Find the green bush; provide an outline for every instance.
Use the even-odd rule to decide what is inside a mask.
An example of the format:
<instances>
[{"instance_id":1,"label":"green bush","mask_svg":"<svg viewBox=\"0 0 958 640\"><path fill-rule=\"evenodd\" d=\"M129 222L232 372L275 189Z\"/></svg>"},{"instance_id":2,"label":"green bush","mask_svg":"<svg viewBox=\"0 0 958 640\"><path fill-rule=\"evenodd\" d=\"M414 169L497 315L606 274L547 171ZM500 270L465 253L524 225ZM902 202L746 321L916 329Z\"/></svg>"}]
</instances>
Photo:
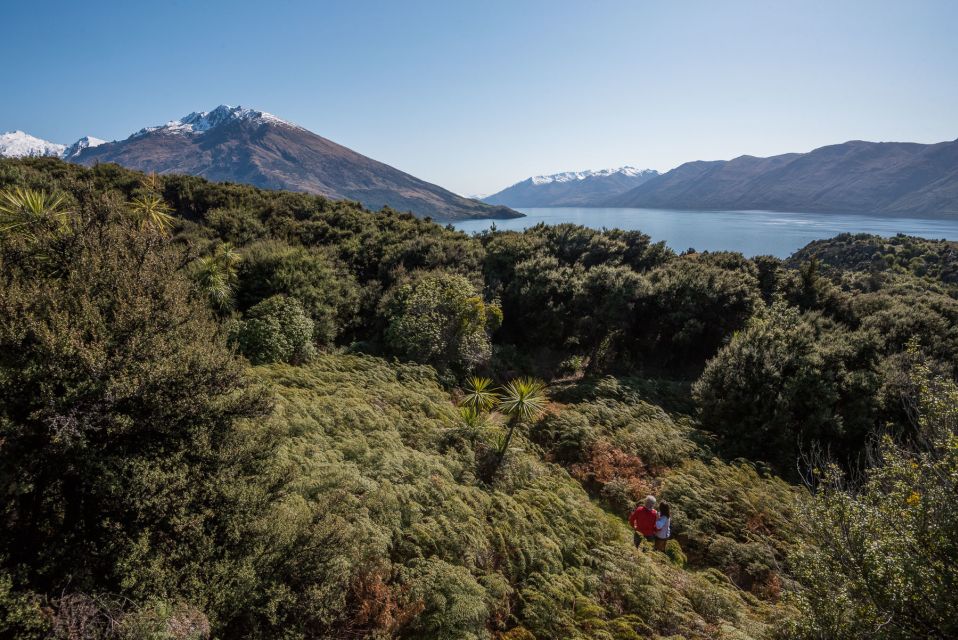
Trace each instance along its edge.
<instances>
[{"instance_id":1,"label":"green bush","mask_svg":"<svg viewBox=\"0 0 958 640\"><path fill-rule=\"evenodd\" d=\"M4 572L0 572L0 637L15 638L25 640L40 640L48 637L50 629L50 620L41 607L41 599L33 593L14 590L12 578Z\"/></svg>"},{"instance_id":2,"label":"green bush","mask_svg":"<svg viewBox=\"0 0 958 640\"><path fill-rule=\"evenodd\" d=\"M671 539L666 542L665 554L673 564L680 568L684 568L687 562L687 557L683 551L679 542L675 539Z\"/></svg>"},{"instance_id":3,"label":"green bush","mask_svg":"<svg viewBox=\"0 0 958 640\"><path fill-rule=\"evenodd\" d=\"M463 276L447 273L421 274L411 282L400 286L395 293L387 315L388 325L385 335L386 341L391 350L401 356L415 361L432 365L441 370L452 367L461 372L467 372L488 362L492 354L490 335L499 325L502 319L500 309L494 304L484 302L470 281Z\"/></svg>"},{"instance_id":4,"label":"green bush","mask_svg":"<svg viewBox=\"0 0 958 640\"><path fill-rule=\"evenodd\" d=\"M706 621L715 624L723 620L734 622L738 619L740 606L737 596L730 592L720 579L715 579L707 574L694 576L684 588L683 593L690 603L695 612L702 616Z\"/></svg>"},{"instance_id":5,"label":"green bush","mask_svg":"<svg viewBox=\"0 0 958 640\"><path fill-rule=\"evenodd\" d=\"M24 588L54 599L71 592L114 593L137 603L174 594L185 601L200 602L209 616L227 612L224 601L242 610L259 585L243 541L254 537L275 482L271 460L276 444L269 429L249 429L242 420L259 418L269 409L269 398L247 378L246 366L232 355L203 295L195 290L182 249L159 232L133 224L121 206L105 197L78 208L69 229L35 237L27 256L19 240L0 234L0 494L0 560Z\"/></svg>"},{"instance_id":6,"label":"green bush","mask_svg":"<svg viewBox=\"0 0 958 640\"><path fill-rule=\"evenodd\" d=\"M954 555L958 545L958 415L958 388L953 381L935 376L927 367L919 365L913 373L920 393L915 408L917 436L908 447L884 437L859 483L850 482L836 465L819 459L816 493L807 523L814 541L793 558L795 574L803 587L796 598L801 614L782 630L785 637L805 639L828 637L838 640L867 637L886 639L950 638L958 636L958 592L945 586L953 583L955 575Z\"/></svg>"},{"instance_id":7,"label":"green bush","mask_svg":"<svg viewBox=\"0 0 958 640\"><path fill-rule=\"evenodd\" d=\"M314 328L313 322L308 316L300 303L294 298L278 295L263 301L251 308L239 325L235 338L241 352L254 364L277 362L305 363L315 356L316 350L313 342Z\"/></svg>"},{"instance_id":8,"label":"green bush","mask_svg":"<svg viewBox=\"0 0 958 640\"><path fill-rule=\"evenodd\" d=\"M244 311L275 295L284 295L296 299L302 306L314 324L313 339L317 344L330 345L346 329L354 324L359 308L360 291L358 285L350 273L325 251L295 247L276 241L255 243L244 249L238 272L237 304Z\"/></svg>"},{"instance_id":9,"label":"green bush","mask_svg":"<svg viewBox=\"0 0 958 640\"><path fill-rule=\"evenodd\" d=\"M816 316L803 316L796 309L779 304L774 306L766 315L754 318L708 365L693 390L703 424L720 435L726 453L774 463L780 472L793 476L801 448L818 444L831 446L840 456L860 450L874 425L879 378L877 372L877 353L871 334L850 333Z\"/></svg>"}]
</instances>

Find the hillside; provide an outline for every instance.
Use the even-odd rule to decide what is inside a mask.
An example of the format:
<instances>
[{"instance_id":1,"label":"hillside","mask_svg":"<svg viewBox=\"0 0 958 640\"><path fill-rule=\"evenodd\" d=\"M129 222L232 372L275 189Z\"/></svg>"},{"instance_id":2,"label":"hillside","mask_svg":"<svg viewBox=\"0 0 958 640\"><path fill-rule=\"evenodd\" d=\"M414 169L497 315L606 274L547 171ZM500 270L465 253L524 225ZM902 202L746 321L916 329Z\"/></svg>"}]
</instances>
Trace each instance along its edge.
<instances>
[{"instance_id":1,"label":"hillside","mask_svg":"<svg viewBox=\"0 0 958 640\"><path fill-rule=\"evenodd\" d=\"M958 144L958 140L939 144L851 142L818 148L805 154L794 153L764 158L742 156L729 161L689 162L604 203L608 206L695 209L757 210L919 215L958 215Z\"/></svg>"},{"instance_id":2,"label":"hillside","mask_svg":"<svg viewBox=\"0 0 958 640\"><path fill-rule=\"evenodd\" d=\"M346 615L352 601L370 597L364 590L381 583L377 614L399 619L415 611L406 633L411 637L427 636L441 629L450 637L481 638L487 625L508 620L513 639L527 632L539 638L578 637L639 637L651 633L703 638L760 637L775 604L741 593L700 560L684 568L684 558L635 553L620 505L606 513L562 467L544 461L524 439L492 492L482 487L476 462L502 427L465 424L429 368L393 367L375 357L325 356L305 367L271 366L256 373L275 385L284 430L291 435L283 455L300 472L294 483L308 513L323 513L328 542L311 561L320 567L347 567L346 573L321 577L328 608ZM764 479L747 466L727 466L696 449L683 429L659 408L635 400L631 403L600 396L589 402L554 411L550 419L556 421L600 410L606 415L593 425L595 437L607 440L642 437L664 452L647 462L656 469L675 467L660 475L650 472L644 482L661 483L661 493L682 506L684 527L704 526L700 536L726 536L730 548L746 548L745 520L755 514L742 511L741 520L714 531L703 515L714 510L710 497L689 490L707 478L754 494L774 508L759 513L788 538L796 496L782 481ZM776 575L773 566L737 568L752 575L759 594ZM346 616L340 624L360 636L370 632ZM686 542L688 553L702 553L704 538ZM788 547L786 541L767 548L773 556Z\"/></svg>"},{"instance_id":3,"label":"hillside","mask_svg":"<svg viewBox=\"0 0 958 640\"><path fill-rule=\"evenodd\" d=\"M516 207L579 207L596 206L613 197L624 193L658 175L654 170L639 170L632 167L595 171L566 172L557 174L531 177L483 199L486 203Z\"/></svg>"},{"instance_id":4,"label":"hillside","mask_svg":"<svg viewBox=\"0 0 958 640\"><path fill-rule=\"evenodd\" d=\"M823 266L848 271L875 273L906 273L953 285L958 284L958 242L943 240L932 240L899 235L888 238L867 234L842 234L831 239L815 241L805 246L791 257L790 263L797 266L816 258Z\"/></svg>"},{"instance_id":5,"label":"hillside","mask_svg":"<svg viewBox=\"0 0 958 640\"><path fill-rule=\"evenodd\" d=\"M956 544L958 302L949 247L912 238L840 237L787 261L725 252L677 254L639 232L557 225L471 236L395 210L369 211L354 202L175 175L152 177L108 163L86 168L52 157L0 161L0 491L10 498L0 503L0 636L30 639L161 640L258 639L593 640L685 639L766 640L955 637L958 597L941 585L956 579L950 555ZM671 513L671 538L660 551L630 530L627 516L650 493ZM861 267L862 247L881 244L881 254L899 254L881 271ZM942 266L921 275L909 256Z\"/></svg>"},{"instance_id":6,"label":"hillside","mask_svg":"<svg viewBox=\"0 0 958 640\"><path fill-rule=\"evenodd\" d=\"M201 176L214 181L243 183L266 189L298 191L357 201L374 211L385 206L440 220L454 220L472 218L512 218L522 215L504 206L492 206L463 197L370 158L265 112L222 105L208 112L197 112L163 125L144 128L124 140L111 142L86 137L67 147L63 145L39 146L44 141L19 139L15 147L11 141L9 154L0 138L0 155L57 155L84 165L111 162L144 172L177 173Z\"/></svg>"}]
</instances>

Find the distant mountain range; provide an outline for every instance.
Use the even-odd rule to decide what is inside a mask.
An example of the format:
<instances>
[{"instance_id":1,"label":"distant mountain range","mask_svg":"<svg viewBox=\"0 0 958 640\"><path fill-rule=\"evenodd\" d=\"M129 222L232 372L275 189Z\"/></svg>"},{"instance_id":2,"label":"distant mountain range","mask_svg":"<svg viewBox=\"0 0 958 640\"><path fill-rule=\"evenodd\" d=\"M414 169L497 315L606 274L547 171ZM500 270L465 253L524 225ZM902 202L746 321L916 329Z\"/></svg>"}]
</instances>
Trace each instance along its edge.
<instances>
[{"instance_id":1,"label":"distant mountain range","mask_svg":"<svg viewBox=\"0 0 958 640\"><path fill-rule=\"evenodd\" d=\"M631 190L595 204L603 206L707 210L712 209L934 215L958 215L958 145L957 141L932 144L853 141L819 148L807 153L793 153L764 158L742 156L729 161L700 161L686 163Z\"/></svg>"},{"instance_id":2,"label":"distant mountain range","mask_svg":"<svg viewBox=\"0 0 958 640\"><path fill-rule=\"evenodd\" d=\"M53 155L85 165L111 161L136 170L197 175L211 180L244 183L263 188L309 192L333 198L359 201L368 208L378 210L384 206L442 220L478 218L512 218L522 215L504 206L491 205L463 197L344 147L294 124L262 111L222 105L208 112L196 112L163 125L144 128L122 141L105 142L92 138L81 139L69 147L47 142L18 131L0 136L0 156L34 156Z\"/></svg>"},{"instance_id":3,"label":"distant mountain range","mask_svg":"<svg viewBox=\"0 0 958 640\"><path fill-rule=\"evenodd\" d=\"M144 128L122 141L109 142L86 136L69 146L45 141L18 130L0 135L0 157L52 156L87 165L105 161L144 171L198 175L212 180L245 183L263 188L303 191L338 199L356 200L375 211L384 206L442 220L519 217L511 207L632 207L705 210L709 209L928 215L958 215L958 140L933 144L853 141L819 148L807 153L791 153L765 158L743 156L727 161L698 161L685 163L666 173L628 167L595 171L568 172L528 178L479 201L458 195L358 153L264 111L222 105L208 112L196 112L163 125Z\"/></svg>"},{"instance_id":4,"label":"distant mountain range","mask_svg":"<svg viewBox=\"0 0 958 640\"><path fill-rule=\"evenodd\" d=\"M84 149L97 146L106 142L99 139L85 136L69 146L50 142L30 135L18 130L0 134L0 157L38 157L51 156L69 160L75 157Z\"/></svg>"},{"instance_id":5,"label":"distant mountain range","mask_svg":"<svg viewBox=\"0 0 958 640\"><path fill-rule=\"evenodd\" d=\"M647 169L641 170L627 166L616 169L578 171L531 177L483 199L485 203L515 207L573 207L594 206L615 196L620 195L638 186L659 175L657 171Z\"/></svg>"}]
</instances>

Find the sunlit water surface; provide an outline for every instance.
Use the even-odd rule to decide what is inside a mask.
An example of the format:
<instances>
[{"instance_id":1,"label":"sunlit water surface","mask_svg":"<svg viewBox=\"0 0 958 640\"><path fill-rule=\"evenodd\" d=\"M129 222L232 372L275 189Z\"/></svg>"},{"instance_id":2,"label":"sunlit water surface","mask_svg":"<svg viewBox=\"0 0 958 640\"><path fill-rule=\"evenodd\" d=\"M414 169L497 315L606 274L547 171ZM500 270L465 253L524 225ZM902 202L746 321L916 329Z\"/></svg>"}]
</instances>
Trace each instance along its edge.
<instances>
[{"instance_id":1,"label":"sunlit water surface","mask_svg":"<svg viewBox=\"0 0 958 640\"><path fill-rule=\"evenodd\" d=\"M855 214L791 213L760 211L695 211L625 208L519 208L527 217L508 220L470 220L453 223L456 228L471 233L494 227L500 230L520 230L541 222L547 224L571 223L597 228L615 228L643 231L655 241L663 240L677 252L692 248L701 251L733 250L751 256L769 254L784 258L813 240L829 238L841 233L865 233L889 236L900 233L932 239L958 240L958 220Z\"/></svg>"}]
</instances>

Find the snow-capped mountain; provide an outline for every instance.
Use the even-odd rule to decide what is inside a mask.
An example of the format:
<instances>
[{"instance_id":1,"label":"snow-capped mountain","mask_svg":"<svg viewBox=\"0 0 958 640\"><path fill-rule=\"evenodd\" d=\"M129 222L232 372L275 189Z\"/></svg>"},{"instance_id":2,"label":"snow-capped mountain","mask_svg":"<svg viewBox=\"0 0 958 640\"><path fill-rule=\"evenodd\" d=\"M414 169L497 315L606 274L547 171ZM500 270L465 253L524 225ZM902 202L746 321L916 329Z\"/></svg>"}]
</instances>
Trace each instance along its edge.
<instances>
[{"instance_id":1,"label":"snow-capped mountain","mask_svg":"<svg viewBox=\"0 0 958 640\"><path fill-rule=\"evenodd\" d=\"M14 131L0 134L0 157L9 157L13 158L50 156L70 160L79 154L82 150L104 144L104 140L89 136L84 136L69 146L51 142L32 136L21 131Z\"/></svg>"},{"instance_id":2,"label":"snow-capped mountain","mask_svg":"<svg viewBox=\"0 0 958 640\"><path fill-rule=\"evenodd\" d=\"M302 130L302 128L269 113L241 107L233 107L226 105L221 105L208 112L193 112L177 120L170 121L163 125L144 128L133 134L131 138L140 137L151 133L170 134L200 134L230 122L245 122L253 124L267 124L279 125Z\"/></svg>"},{"instance_id":3,"label":"snow-capped mountain","mask_svg":"<svg viewBox=\"0 0 958 640\"><path fill-rule=\"evenodd\" d=\"M112 162L131 168L149 172L197 175L211 180L244 183L263 188L311 192L336 199L356 200L375 211L385 206L443 220L475 218L510 218L522 215L506 207L490 205L458 195L355 152L267 112L236 106L221 105L209 111L195 112L162 125L143 128L124 140L85 146L69 157L70 161L88 165Z\"/></svg>"},{"instance_id":4,"label":"snow-capped mountain","mask_svg":"<svg viewBox=\"0 0 958 640\"><path fill-rule=\"evenodd\" d=\"M96 147L107 142L101 139L89 136L84 136L65 149L59 156L64 159L70 160L80 154L84 149Z\"/></svg>"},{"instance_id":5,"label":"snow-capped mountain","mask_svg":"<svg viewBox=\"0 0 958 640\"><path fill-rule=\"evenodd\" d=\"M61 156L66 149L65 145L50 142L30 135L22 131L18 130L0 134L0 157L12 157L16 158L24 157Z\"/></svg>"},{"instance_id":6,"label":"snow-capped mountain","mask_svg":"<svg viewBox=\"0 0 958 640\"><path fill-rule=\"evenodd\" d=\"M516 207L600 206L608 199L626 192L659 175L655 170L625 166L615 169L574 171L530 177L482 200L487 203Z\"/></svg>"},{"instance_id":7,"label":"snow-capped mountain","mask_svg":"<svg viewBox=\"0 0 958 640\"><path fill-rule=\"evenodd\" d=\"M590 170L570 172L565 172L548 175L533 176L531 179L534 185L538 185L554 183L561 183L585 180L592 178L603 178L617 175L621 175L627 177L642 177L646 176L651 177L658 175L658 172L650 169L639 169L629 166L624 166L616 169Z\"/></svg>"}]
</instances>

